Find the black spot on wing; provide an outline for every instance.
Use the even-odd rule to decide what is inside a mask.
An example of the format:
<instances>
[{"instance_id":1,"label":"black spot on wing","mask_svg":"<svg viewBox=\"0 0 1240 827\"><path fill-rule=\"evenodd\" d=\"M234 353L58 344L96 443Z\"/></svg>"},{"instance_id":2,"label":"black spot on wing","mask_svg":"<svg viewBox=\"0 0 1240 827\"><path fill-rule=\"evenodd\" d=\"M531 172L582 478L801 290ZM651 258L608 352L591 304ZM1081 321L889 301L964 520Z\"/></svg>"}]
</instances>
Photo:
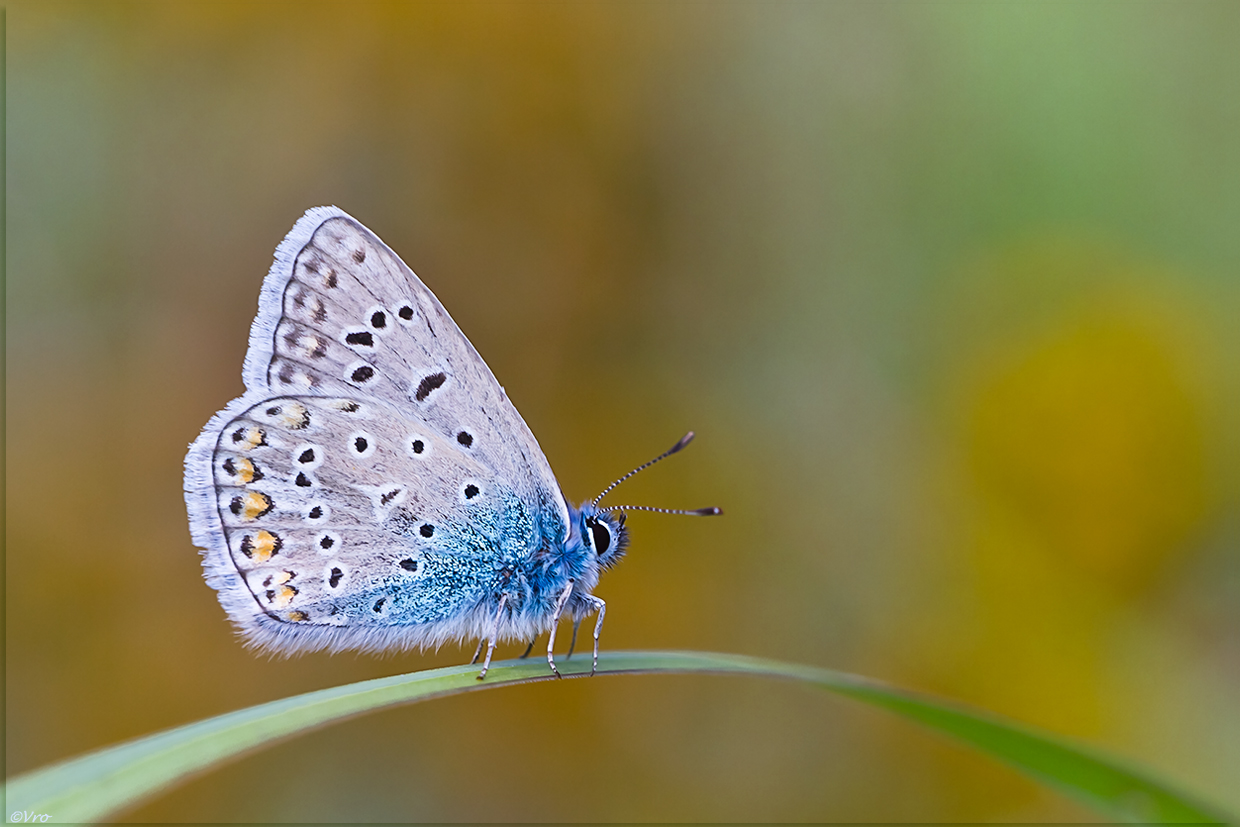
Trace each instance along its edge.
<instances>
[{"instance_id":1,"label":"black spot on wing","mask_svg":"<svg viewBox=\"0 0 1240 827\"><path fill-rule=\"evenodd\" d=\"M443 386L447 378L445 373L438 372L427 376L422 379L417 388L415 394L415 400L419 402L425 401L433 391Z\"/></svg>"}]
</instances>

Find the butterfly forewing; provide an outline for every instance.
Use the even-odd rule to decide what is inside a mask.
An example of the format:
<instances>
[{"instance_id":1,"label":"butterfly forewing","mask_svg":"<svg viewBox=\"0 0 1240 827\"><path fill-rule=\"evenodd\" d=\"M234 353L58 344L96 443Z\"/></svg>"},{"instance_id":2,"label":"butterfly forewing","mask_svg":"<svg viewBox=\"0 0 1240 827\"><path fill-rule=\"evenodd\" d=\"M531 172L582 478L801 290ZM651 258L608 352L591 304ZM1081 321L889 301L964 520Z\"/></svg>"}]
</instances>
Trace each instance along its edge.
<instances>
[{"instance_id":1,"label":"butterfly forewing","mask_svg":"<svg viewBox=\"0 0 1240 827\"><path fill-rule=\"evenodd\" d=\"M534 438L489 369L430 291L379 239L351 218L337 213L319 222L305 245L295 254L279 300L280 314L274 325L260 313L254 338L270 335L271 360L265 367L264 385L274 391L355 395L384 400L460 444L516 483L558 491L554 478Z\"/></svg>"}]
</instances>

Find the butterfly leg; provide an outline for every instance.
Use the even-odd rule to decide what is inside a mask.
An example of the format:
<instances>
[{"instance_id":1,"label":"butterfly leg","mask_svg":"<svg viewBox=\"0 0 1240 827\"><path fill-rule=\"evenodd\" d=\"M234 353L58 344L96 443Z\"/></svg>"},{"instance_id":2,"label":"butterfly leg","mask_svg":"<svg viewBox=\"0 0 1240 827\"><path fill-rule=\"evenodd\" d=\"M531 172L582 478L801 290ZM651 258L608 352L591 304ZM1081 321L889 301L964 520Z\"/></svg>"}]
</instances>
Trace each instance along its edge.
<instances>
[{"instance_id":1,"label":"butterfly leg","mask_svg":"<svg viewBox=\"0 0 1240 827\"><path fill-rule=\"evenodd\" d=\"M557 678L562 677L554 662L553 652L557 626L565 605L571 595L575 581L570 579L557 599L553 613L547 653L547 657L550 668Z\"/></svg>"},{"instance_id":2,"label":"butterfly leg","mask_svg":"<svg viewBox=\"0 0 1240 827\"><path fill-rule=\"evenodd\" d=\"M527 659L531 652L537 639L533 639L535 640L531 640L527 648L523 654L518 659Z\"/></svg>"},{"instance_id":3,"label":"butterfly leg","mask_svg":"<svg viewBox=\"0 0 1240 827\"><path fill-rule=\"evenodd\" d=\"M468 662L472 665L477 663L481 654L485 639L480 640L474 654L470 662Z\"/></svg>"},{"instance_id":4,"label":"butterfly leg","mask_svg":"<svg viewBox=\"0 0 1240 827\"><path fill-rule=\"evenodd\" d=\"M490 665L498 637L500 619L507 602L507 594L500 597L491 634L487 644L486 654L482 669L480 673L477 677L478 681L484 679Z\"/></svg>"},{"instance_id":5,"label":"butterfly leg","mask_svg":"<svg viewBox=\"0 0 1240 827\"><path fill-rule=\"evenodd\" d=\"M605 615L605 602L601 599L590 594L586 598L590 605L590 610L597 610L597 618L593 635L594 639L593 660L591 675L592 676L596 673L599 649L599 638Z\"/></svg>"},{"instance_id":6,"label":"butterfly leg","mask_svg":"<svg viewBox=\"0 0 1240 827\"><path fill-rule=\"evenodd\" d=\"M565 660L570 659L575 647L579 629L581 622L581 618L574 619L573 632L569 648Z\"/></svg>"}]
</instances>

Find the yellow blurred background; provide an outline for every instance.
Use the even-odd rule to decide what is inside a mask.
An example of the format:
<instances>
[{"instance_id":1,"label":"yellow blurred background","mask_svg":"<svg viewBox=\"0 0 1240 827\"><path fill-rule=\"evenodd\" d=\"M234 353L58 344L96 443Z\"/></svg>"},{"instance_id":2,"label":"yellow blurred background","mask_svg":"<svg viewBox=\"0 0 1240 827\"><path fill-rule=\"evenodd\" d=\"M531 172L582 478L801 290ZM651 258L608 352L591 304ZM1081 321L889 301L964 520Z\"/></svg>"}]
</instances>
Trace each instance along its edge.
<instances>
[{"instance_id":1,"label":"yellow blurred background","mask_svg":"<svg viewBox=\"0 0 1240 827\"><path fill-rule=\"evenodd\" d=\"M307 207L336 203L376 231L434 290L488 362L539 439L567 494L581 500L694 428L693 449L626 485L625 500L672 507L723 506L717 521L633 514L631 555L603 580L606 648L696 648L770 656L858 672L953 697L1104 747L1240 812L1240 5L1233 3L222 3L37 2L8 4L7 559L7 756L9 773L242 706L370 677L464 661L473 645L423 655L263 657L241 648L201 574L180 498L183 451L210 415L239 393L248 327L274 247ZM733 678L630 677L522 687L384 712L300 738L198 779L128 815L150 821L660 820L1083 820L1091 814L963 748L867 709L792 686Z\"/></svg>"}]
</instances>

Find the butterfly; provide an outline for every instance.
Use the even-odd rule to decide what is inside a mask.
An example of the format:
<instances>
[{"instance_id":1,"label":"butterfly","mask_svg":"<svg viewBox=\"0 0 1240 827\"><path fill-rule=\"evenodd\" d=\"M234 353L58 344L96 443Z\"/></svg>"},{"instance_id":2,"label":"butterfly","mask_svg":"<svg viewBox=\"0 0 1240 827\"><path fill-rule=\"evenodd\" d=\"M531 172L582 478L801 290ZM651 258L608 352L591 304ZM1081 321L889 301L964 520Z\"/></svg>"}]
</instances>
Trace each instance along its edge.
<instances>
[{"instance_id":1,"label":"butterfly","mask_svg":"<svg viewBox=\"0 0 1240 827\"><path fill-rule=\"evenodd\" d=\"M600 507L598 502L620 482L688 445L692 431L663 454L620 478L596 497L575 507L566 500L537 441L490 370L433 294L401 259L363 225L334 206L309 209L279 246L263 284L243 369L246 392L210 419L185 458L185 495L192 537L203 552L205 578L248 644L276 652L409 649L474 638L487 648L479 679L485 678L497 641L533 641L545 631L549 668L559 677L553 654L557 624L566 615L575 625L594 615L594 670L606 605L593 593L601 572L619 562L629 542L624 513L633 509L702 515L722 513L716 508L681 510L633 506Z\"/></svg>"}]
</instances>

